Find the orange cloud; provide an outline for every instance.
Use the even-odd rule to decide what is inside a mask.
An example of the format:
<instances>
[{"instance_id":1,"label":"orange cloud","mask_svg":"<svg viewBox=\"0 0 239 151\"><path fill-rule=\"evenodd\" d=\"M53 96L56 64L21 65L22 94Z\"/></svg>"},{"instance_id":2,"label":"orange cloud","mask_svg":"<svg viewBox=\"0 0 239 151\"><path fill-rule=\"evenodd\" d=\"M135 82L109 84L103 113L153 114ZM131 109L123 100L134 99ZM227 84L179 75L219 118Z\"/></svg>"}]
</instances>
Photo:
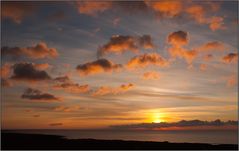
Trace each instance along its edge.
<instances>
[{"instance_id":1,"label":"orange cloud","mask_svg":"<svg viewBox=\"0 0 239 151\"><path fill-rule=\"evenodd\" d=\"M177 58L182 58L186 60L188 64L192 64L192 62L196 57L198 53L196 50L188 50L183 48L183 46L189 43L189 40L188 33L184 31L178 31L176 32L170 33L168 37L168 43L172 45L168 50L171 56L174 58L179 57Z\"/></svg>"},{"instance_id":2,"label":"orange cloud","mask_svg":"<svg viewBox=\"0 0 239 151\"><path fill-rule=\"evenodd\" d=\"M146 72L144 73L142 78L148 80L155 79L159 79L160 78L160 74L158 72L152 71L150 72Z\"/></svg>"},{"instance_id":3,"label":"orange cloud","mask_svg":"<svg viewBox=\"0 0 239 151\"><path fill-rule=\"evenodd\" d=\"M174 17L178 15L182 12L182 3L179 1L146 1L146 4L152 9L160 15L171 18L172 17Z\"/></svg>"},{"instance_id":4,"label":"orange cloud","mask_svg":"<svg viewBox=\"0 0 239 151\"><path fill-rule=\"evenodd\" d=\"M168 43L174 46L179 46L177 47L182 46L188 44L189 40L188 35L188 33L184 31L178 31L176 32L170 33L168 37Z\"/></svg>"},{"instance_id":5,"label":"orange cloud","mask_svg":"<svg viewBox=\"0 0 239 151\"><path fill-rule=\"evenodd\" d=\"M25 17L31 15L35 10L35 9L31 2L19 2L21 1L15 2L8 2L4 1L6 2L1 2L1 14L2 18L6 18L10 19L15 22L15 23L20 24L24 18Z\"/></svg>"},{"instance_id":6,"label":"orange cloud","mask_svg":"<svg viewBox=\"0 0 239 151\"><path fill-rule=\"evenodd\" d=\"M63 84L58 84L52 87L55 89L62 89L66 91L66 92L75 93L85 93L89 91L89 85L80 85L76 83L61 83Z\"/></svg>"},{"instance_id":7,"label":"orange cloud","mask_svg":"<svg viewBox=\"0 0 239 151\"><path fill-rule=\"evenodd\" d=\"M151 65L155 65L163 67L165 67L169 65L169 62L159 55L160 54L154 53L147 53L149 54L145 54L133 57L134 58L130 59L126 66L130 69L139 68L145 67Z\"/></svg>"},{"instance_id":8,"label":"orange cloud","mask_svg":"<svg viewBox=\"0 0 239 151\"><path fill-rule=\"evenodd\" d=\"M123 93L131 89L134 85L130 83L125 85L124 84L120 86L115 88L104 86L101 87L92 93L93 96L100 96L112 94L114 95Z\"/></svg>"},{"instance_id":9,"label":"orange cloud","mask_svg":"<svg viewBox=\"0 0 239 151\"><path fill-rule=\"evenodd\" d=\"M36 59L49 58L54 58L58 56L58 53L56 49L54 48L48 48L47 44L43 42L40 42L40 43L34 46L30 47L23 48L17 47L10 48L8 47L2 47L1 49L2 55L19 56L26 56L30 58Z\"/></svg>"},{"instance_id":10,"label":"orange cloud","mask_svg":"<svg viewBox=\"0 0 239 151\"><path fill-rule=\"evenodd\" d=\"M211 18L210 17L209 26L212 31L215 31L221 29L226 29L226 27L224 25L224 18L223 17L219 17L215 16Z\"/></svg>"},{"instance_id":11,"label":"orange cloud","mask_svg":"<svg viewBox=\"0 0 239 151\"><path fill-rule=\"evenodd\" d=\"M80 108L81 110L80 106L76 105L72 106L67 106L69 107L64 106L60 106L56 107L53 109L54 111L65 112L74 112L79 110Z\"/></svg>"},{"instance_id":12,"label":"orange cloud","mask_svg":"<svg viewBox=\"0 0 239 151\"><path fill-rule=\"evenodd\" d=\"M181 58L185 59L188 64L191 64L196 57L198 53L196 50L188 50L183 48L177 47L172 47L168 49L168 50L170 54L173 58Z\"/></svg>"},{"instance_id":13,"label":"orange cloud","mask_svg":"<svg viewBox=\"0 0 239 151\"><path fill-rule=\"evenodd\" d=\"M236 86L237 84L238 83L236 74L233 74L227 78L227 86L230 87Z\"/></svg>"},{"instance_id":14,"label":"orange cloud","mask_svg":"<svg viewBox=\"0 0 239 151\"><path fill-rule=\"evenodd\" d=\"M42 63L44 64L34 64L34 67L38 70L45 70L49 68L51 66L47 63Z\"/></svg>"},{"instance_id":15,"label":"orange cloud","mask_svg":"<svg viewBox=\"0 0 239 151\"><path fill-rule=\"evenodd\" d=\"M226 27L224 25L224 18L219 16L207 17L206 14L208 13L208 9L210 9L211 8L206 8L202 5L192 5L186 9L186 13L190 15L194 20L200 24L208 24L210 29L213 31L215 31L221 29L226 29ZM220 7L221 6L217 3L216 2L214 6L214 4L210 4L212 11L217 11Z\"/></svg>"},{"instance_id":16,"label":"orange cloud","mask_svg":"<svg viewBox=\"0 0 239 151\"><path fill-rule=\"evenodd\" d=\"M207 18L205 17L206 11L204 7L200 5L194 5L189 7L186 9L186 12L196 21L201 24L203 24L207 23Z\"/></svg>"},{"instance_id":17,"label":"orange cloud","mask_svg":"<svg viewBox=\"0 0 239 151\"><path fill-rule=\"evenodd\" d=\"M7 78L10 76L11 70L11 66L13 66L9 63L5 63L1 68L1 78Z\"/></svg>"},{"instance_id":18,"label":"orange cloud","mask_svg":"<svg viewBox=\"0 0 239 151\"><path fill-rule=\"evenodd\" d=\"M110 61L109 61L105 59L98 59L98 60L91 62L90 62L83 64L77 66L76 68L80 75L88 75L101 73L106 72L110 72L119 70L122 66L119 64L115 64Z\"/></svg>"},{"instance_id":19,"label":"orange cloud","mask_svg":"<svg viewBox=\"0 0 239 151\"><path fill-rule=\"evenodd\" d=\"M222 61L225 63L237 63L238 59L238 53L230 53L228 54L222 58Z\"/></svg>"},{"instance_id":20,"label":"orange cloud","mask_svg":"<svg viewBox=\"0 0 239 151\"><path fill-rule=\"evenodd\" d=\"M99 13L103 12L111 8L112 6L112 2L108 1L78 1L76 2L77 8L79 13L88 15L92 16L96 16L98 12Z\"/></svg>"},{"instance_id":21,"label":"orange cloud","mask_svg":"<svg viewBox=\"0 0 239 151\"><path fill-rule=\"evenodd\" d=\"M89 85L79 85L78 83L74 83L70 80L68 76L61 76L63 77L58 77L53 80L53 81L57 84L52 87L52 88L58 90L62 90L60 89L67 91L65 92L74 93L86 93L90 90Z\"/></svg>"},{"instance_id":22,"label":"orange cloud","mask_svg":"<svg viewBox=\"0 0 239 151\"><path fill-rule=\"evenodd\" d=\"M10 80L1 78L1 86L4 87L9 87L13 86L12 82Z\"/></svg>"},{"instance_id":23,"label":"orange cloud","mask_svg":"<svg viewBox=\"0 0 239 151\"><path fill-rule=\"evenodd\" d=\"M225 45L221 42L215 41L211 41L213 42L209 42L203 45L199 48L197 49L200 51L210 51L217 50L215 51L219 50L222 51L226 49Z\"/></svg>"},{"instance_id":24,"label":"orange cloud","mask_svg":"<svg viewBox=\"0 0 239 151\"><path fill-rule=\"evenodd\" d=\"M207 69L207 65L205 64L201 64L200 66L200 70L205 71Z\"/></svg>"},{"instance_id":25,"label":"orange cloud","mask_svg":"<svg viewBox=\"0 0 239 151\"><path fill-rule=\"evenodd\" d=\"M149 49L153 49L155 47L152 41L152 40L151 36L147 35L139 36L137 37L131 36L115 35L111 37L109 42L101 47L101 45L98 50L97 55L100 56L111 53L119 54L123 53L127 51L131 51L135 53L137 53L139 50L139 48Z\"/></svg>"}]
</instances>

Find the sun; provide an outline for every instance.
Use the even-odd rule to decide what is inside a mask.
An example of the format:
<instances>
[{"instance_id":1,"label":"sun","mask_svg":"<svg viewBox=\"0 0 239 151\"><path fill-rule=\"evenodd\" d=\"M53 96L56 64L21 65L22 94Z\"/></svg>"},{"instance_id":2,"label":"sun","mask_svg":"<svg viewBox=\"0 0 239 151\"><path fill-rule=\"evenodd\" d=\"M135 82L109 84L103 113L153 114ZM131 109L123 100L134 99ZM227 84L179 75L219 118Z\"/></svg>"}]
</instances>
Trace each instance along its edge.
<instances>
[{"instance_id":1,"label":"sun","mask_svg":"<svg viewBox=\"0 0 239 151\"><path fill-rule=\"evenodd\" d=\"M152 117L152 122L154 123L158 123L163 122L162 117L162 115L158 112L156 113L154 113Z\"/></svg>"}]
</instances>

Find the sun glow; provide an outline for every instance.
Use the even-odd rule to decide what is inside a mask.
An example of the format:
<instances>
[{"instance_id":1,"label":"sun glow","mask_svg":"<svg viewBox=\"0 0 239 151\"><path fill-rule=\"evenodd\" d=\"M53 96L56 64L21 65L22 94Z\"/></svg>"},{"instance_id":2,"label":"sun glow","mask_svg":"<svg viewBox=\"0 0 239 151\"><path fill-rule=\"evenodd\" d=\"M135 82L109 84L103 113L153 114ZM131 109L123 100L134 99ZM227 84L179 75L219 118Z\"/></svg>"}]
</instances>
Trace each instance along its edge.
<instances>
[{"instance_id":1,"label":"sun glow","mask_svg":"<svg viewBox=\"0 0 239 151\"><path fill-rule=\"evenodd\" d=\"M157 112L153 114L152 121L154 123L158 123L163 122L162 115L158 112Z\"/></svg>"}]
</instances>

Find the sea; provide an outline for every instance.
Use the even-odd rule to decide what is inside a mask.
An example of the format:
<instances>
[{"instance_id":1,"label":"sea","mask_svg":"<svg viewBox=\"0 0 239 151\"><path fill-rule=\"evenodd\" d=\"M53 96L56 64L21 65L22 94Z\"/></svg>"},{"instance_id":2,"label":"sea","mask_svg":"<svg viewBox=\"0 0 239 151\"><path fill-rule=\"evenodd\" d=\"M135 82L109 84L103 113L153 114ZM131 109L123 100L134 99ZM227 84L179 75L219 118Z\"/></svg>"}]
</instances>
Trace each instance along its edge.
<instances>
[{"instance_id":1,"label":"sea","mask_svg":"<svg viewBox=\"0 0 239 151\"><path fill-rule=\"evenodd\" d=\"M128 130L58 130L54 130L50 129L52 130L8 130L8 131L16 133L41 134L47 134L64 136L65 138L72 139L93 139L116 140L125 140L148 141L155 141L162 142L169 141L167 142L185 143L183 142L192 143L199 143L220 144L238 144L238 131L234 130L220 130L222 131L216 130L210 131L206 130L196 131L188 131L190 130L185 131L179 130L181 131L152 131L136 130L132 131Z\"/></svg>"}]
</instances>

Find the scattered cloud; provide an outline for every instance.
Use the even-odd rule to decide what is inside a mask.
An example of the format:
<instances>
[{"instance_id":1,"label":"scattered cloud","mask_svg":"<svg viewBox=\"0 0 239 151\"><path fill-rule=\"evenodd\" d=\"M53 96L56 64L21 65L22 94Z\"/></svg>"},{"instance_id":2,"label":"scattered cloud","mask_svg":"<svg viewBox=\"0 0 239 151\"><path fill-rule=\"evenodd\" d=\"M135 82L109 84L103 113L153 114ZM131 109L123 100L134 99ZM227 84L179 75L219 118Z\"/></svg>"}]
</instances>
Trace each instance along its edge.
<instances>
[{"instance_id":1,"label":"scattered cloud","mask_svg":"<svg viewBox=\"0 0 239 151\"><path fill-rule=\"evenodd\" d=\"M53 109L54 111L65 112L74 112L79 110L82 108L78 105L73 105L75 106L58 106Z\"/></svg>"},{"instance_id":2,"label":"scattered cloud","mask_svg":"<svg viewBox=\"0 0 239 151\"><path fill-rule=\"evenodd\" d=\"M200 51L222 51L226 49L226 45L225 47L224 43L216 41L211 41L213 42L209 42L204 44L197 49Z\"/></svg>"},{"instance_id":3,"label":"scattered cloud","mask_svg":"<svg viewBox=\"0 0 239 151\"><path fill-rule=\"evenodd\" d=\"M154 71L149 71L151 72L145 72L142 77L142 78L146 80L159 79L160 78L160 74L159 73Z\"/></svg>"},{"instance_id":4,"label":"scattered cloud","mask_svg":"<svg viewBox=\"0 0 239 151\"><path fill-rule=\"evenodd\" d=\"M94 96L100 96L113 94L114 95L123 93L129 90L133 87L134 87L134 85L130 83L125 85L124 84L120 86L115 88L111 87L103 86L99 88L91 94Z\"/></svg>"},{"instance_id":5,"label":"scattered cloud","mask_svg":"<svg viewBox=\"0 0 239 151\"><path fill-rule=\"evenodd\" d=\"M222 61L225 63L237 63L238 59L238 53L230 53L228 54L222 58Z\"/></svg>"},{"instance_id":6,"label":"scattered cloud","mask_svg":"<svg viewBox=\"0 0 239 151\"><path fill-rule=\"evenodd\" d=\"M11 69L12 65L9 63L5 63L1 68L1 78L8 78L9 77L11 73Z\"/></svg>"},{"instance_id":7,"label":"scattered cloud","mask_svg":"<svg viewBox=\"0 0 239 151\"><path fill-rule=\"evenodd\" d=\"M58 90L62 89L63 90L70 93L85 93L89 92L90 88L89 85L85 84L87 85L80 85L77 83L72 82L69 78L68 76L64 76L60 77L56 77L55 79L52 80L57 83L51 88Z\"/></svg>"},{"instance_id":8,"label":"scattered cloud","mask_svg":"<svg viewBox=\"0 0 239 151\"><path fill-rule=\"evenodd\" d=\"M185 59L188 64L192 64L193 60L197 57L198 53L196 50L188 50L183 48L177 47L172 47L168 49L169 52L172 57L174 58L178 57L176 58L181 58Z\"/></svg>"},{"instance_id":9,"label":"scattered cloud","mask_svg":"<svg viewBox=\"0 0 239 151\"><path fill-rule=\"evenodd\" d=\"M158 54L156 53L147 53L149 54L144 54L137 56L134 57L128 61L127 66L130 69L146 67L146 66L153 65L164 67L168 66L169 64L169 62Z\"/></svg>"},{"instance_id":10,"label":"scattered cloud","mask_svg":"<svg viewBox=\"0 0 239 151\"><path fill-rule=\"evenodd\" d=\"M79 13L82 14L93 16L97 16L98 13L101 13L111 8L112 6L112 2L108 1L77 1L76 4L77 8Z\"/></svg>"},{"instance_id":11,"label":"scattered cloud","mask_svg":"<svg viewBox=\"0 0 239 151\"><path fill-rule=\"evenodd\" d=\"M196 57L198 53L196 50L188 50L182 47L190 42L189 41L188 33L184 31L175 31L177 32L170 33L168 36L168 43L172 45L172 47L168 48L169 54L170 52L171 57L176 58L182 58L186 60L188 64L192 64L192 62Z\"/></svg>"},{"instance_id":12,"label":"scattered cloud","mask_svg":"<svg viewBox=\"0 0 239 151\"><path fill-rule=\"evenodd\" d=\"M35 11L35 7L34 7L33 3L29 2L22 2L18 1L16 2L5 1L1 2L1 14L2 18L5 18L10 19L14 22L18 24L20 24L22 21L26 16L30 16Z\"/></svg>"},{"instance_id":13,"label":"scattered cloud","mask_svg":"<svg viewBox=\"0 0 239 151\"><path fill-rule=\"evenodd\" d=\"M1 50L3 56L7 56L7 55L16 57L21 56L26 56L33 59L51 58L54 58L58 56L58 53L56 49L54 48L49 48L46 43L42 42L41 42L37 44L37 45L29 47L22 48L18 47L11 47L13 48L7 47L2 47Z\"/></svg>"},{"instance_id":14,"label":"scattered cloud","mask_svg":"<svg viewBox=\"0 0 239 151\"><path fill-rule=\"evenodd\" d=\"M135 53L139 52L140 47L141 48L148 49L153 49L155 46L150 35L136 36L127 36L119 35L115 35L111 37L109 42L104 45L99 47L97 53L98 57L105 55L110 53L121 54L127 51L131 51Z\"/></svg>"},{"instance_id":15,"label":"scattered cloud","mask_svg":"<svg viewBox=\"0 0 239 151\"><path fill-rule=\"evenodd\" d=\"M214 17L210 18L209 26L212 31L215 31L220 29L223 30L227 28L224 26L224 18L223 17L213 16Z\"/></svg>"},{"instance_id":16,"label":"scattered cloud","mask_svg":"<svg viewBox=\"0 0 239 151\"><path fill-rule=\"evenodd\" d=\"M26 99L38 101L43 101L44 103L44 101L48 102L49 100L49 102L56 101L61 101L61 99L60 98L48 93L44 93L39 90L30 88L27 88L23 94L22 94L21 98Z\"/></svg>"},{"instance_id":17,"label":"scattered cloud","mask_svg":"<svg viewBox=\"0 0 239 151\"><path fill-rule=\"evenodd\" d=\"M205 71L207 69L207 65L205 64L200 64L200 69L201 71Z\"/></svg>"},{"instance_id":18,"label":"scattered cloud","mask_svg":"<svg viewBox=\"0 0 239 151\"><path fill-rule=\"evenodd\" d=\"M9 87L13 86L12 82L10 80L1 78L1 86L4 87Z\"/></svg>"},{"instance_id":19,"label":"scattered cloud","mask_svg":"<svg viewBox=\"0 0 239 151\"><path fill-rule=\"evenodd\" d=\"M208 54L204 56L203 57L204 62L205 61L209 61L213 59L213 55L212 54Z\"/></svg>"},{"instance_id":20,"label":"scattered cloud","mask_svg":"<svg viewBox=\"0 0 239 151\"><path fill-rule=\"evenodd\" d=\"M183 8L182 7L182 3L179 1L145 1L148 7L155 11L157 15L159 15L165 17L171 18L177 16L181 14Z\"/></svg>"},{"instance_id":21,"label":"scattered cloud","mask_svg":"<svg viewBox=\"0 0 239 151\"><path fill-rule=\"evenodd\" d=\"M184 31L175 31L177 32L170 33L168 36L168 43L174 46L179 46L177 47L182 46L188 44L189 40L188 33Z\"/></svg>"},{"instance_id":22,"label":"scattered cloud","mask_svg":"<svg viewBox=\"0 0 239 151\"><path fill-rule=\"evenodd\" d=\"M75 93L85 93L89 91L90 90L89 85L80 85L76 83L61 83L63 84L58 84L52 87L55 89L62 89L66 91L66 92Z\"/></svg>"},{"instance_id":23,"label":"scattered cloud","mask_svg":"<svg viewBox=\"0 0 239 151\"><path fill-rule=\"evenodd\" d=\"M227 28L224 25L224 18L219 16L217 16L207 17L210 9L202 5L197 5L199 4L190 6L186 9L186 13L190 15L190 17L194 19L197 23L202 24L208 24L210 29L213 31L220 30L218 29L223 30ZM215 6L212 6L213 4L211 4L209 5L213 7L212 8L213 11L218 11L220 7L221 6L216 3L215 2Z\"/></svg>"},{"instance_id":24,"label":"scattered cloud","mask_svg":"<svg viewBox=\"0 0 239 151\"><path fill-rule=\"evenodd\" d=\"M49 68L51 66L47 63L44 63L40 64L34 64L34 67L38 70L45 70Z\"/></svg>"},{"instance_id":25,"label":"scattered cloud","mask_svg":"<svg viewBox=\"0 0 239 151\"><path fill-rule=\"evenodd\" d=\"M118 64L114 64L114 63L106 59L98 59L98 60L91 62L90 62L83 64L77 66L76 68L80 75L89 75L101 73L106 72L110 72L120 70L118 69L122 68L122 65Z\"/></svg>"},{"instance_id":26,"label":"scattered cloud","mask_svg":"<svg viewBox=\"0 0 239 151\"><path fill-rule=\"evenodd\" d=\"M53 81L58 82L67 83L65 82L70 82L70 78L67 76L58 76L60 77L55 77L57 78L53 79Z\"/></svg>"},{"instance_id":27,"label":"scattered cloud","mask_svg":"<svg viewBox=\"0 0 239 151\"><path fill-rule=\"evenodd\" d=\"M46 71L42 70L38 70L35 66L35 64L31 63L17 63L13 65L13 75L11 77L12 80L23 81L30 82L34 82L46 80L50 80L51 78Z\"/></svg>"},{"instance_id":28,"label":"scattered cloud","mask_svg":"<svg viewBox=\"0 0 239 151\"><path fill-rule=\"evenodd\" d=\"M238 81L236 74L232 74L231 76L227 77L227 86L230 87L236 86L238 82L237 79Z\"/></svg>"}]
</instances>

